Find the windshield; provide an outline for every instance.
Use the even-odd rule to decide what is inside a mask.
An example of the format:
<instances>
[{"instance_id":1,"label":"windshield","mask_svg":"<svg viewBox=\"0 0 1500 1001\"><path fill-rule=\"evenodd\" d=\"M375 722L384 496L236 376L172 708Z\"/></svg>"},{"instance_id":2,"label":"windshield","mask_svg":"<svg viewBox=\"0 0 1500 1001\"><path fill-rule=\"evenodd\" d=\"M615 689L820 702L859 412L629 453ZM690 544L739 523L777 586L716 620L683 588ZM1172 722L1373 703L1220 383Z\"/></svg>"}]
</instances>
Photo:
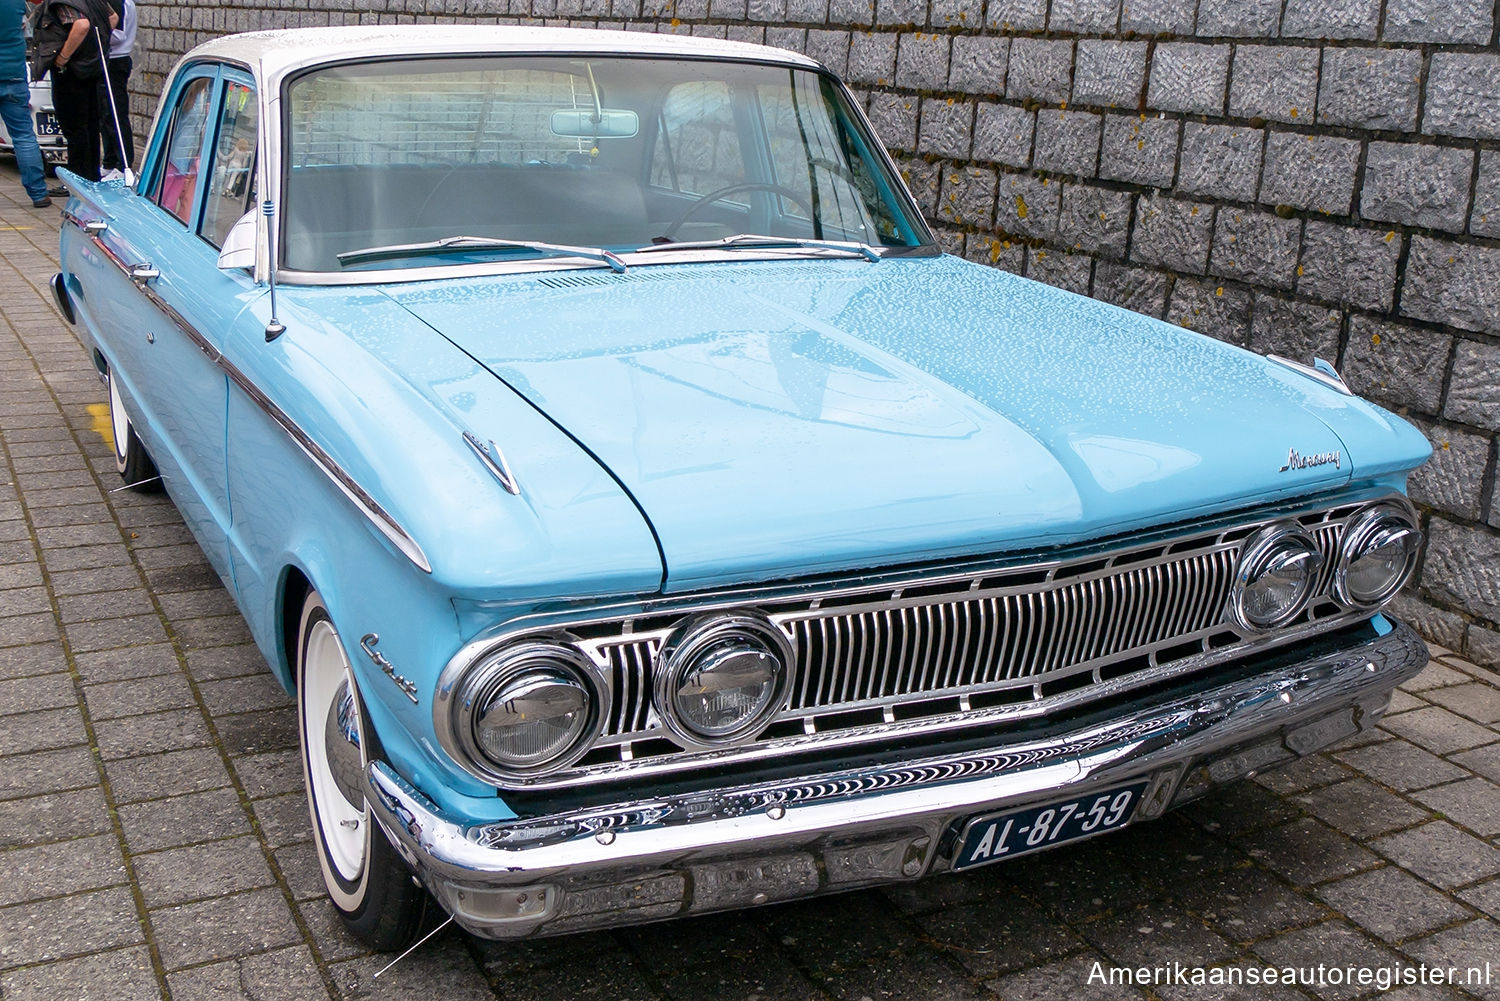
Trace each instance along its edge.
<instances>
[{"instance_id":1,"label":"windshield","mask_svg":"<svg viewBox=\"0 0 1500 1001\"><path fill-rule=\"evenodd\" d=\"M819 73L789 67L663 58L499 56L382 61L320 69L290 84L282 258L287 269L336 272L517 260L556 259L527 244L547 243L617 253L753 234L785 241L729 240L720 251L778 248L817 253L816 240L894 249L926 246L927 232L835 82ZM404 259L389 250L427 244Z\"/></svg>"}]
</instances>

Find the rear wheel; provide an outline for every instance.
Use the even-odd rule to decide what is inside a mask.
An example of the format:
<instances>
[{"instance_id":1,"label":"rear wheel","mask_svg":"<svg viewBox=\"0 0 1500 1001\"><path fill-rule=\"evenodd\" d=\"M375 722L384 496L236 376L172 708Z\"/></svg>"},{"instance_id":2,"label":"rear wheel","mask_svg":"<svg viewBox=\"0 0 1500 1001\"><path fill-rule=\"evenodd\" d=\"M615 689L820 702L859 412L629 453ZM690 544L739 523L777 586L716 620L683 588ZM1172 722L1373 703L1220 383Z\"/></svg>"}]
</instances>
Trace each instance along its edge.
<instances>
[{"instance_id":1,"label":"rear wheel","mask_svg":"<svg viewBox=\"0 0 1500 1001\"><path fill-rule=\"evenodd\" d=\"M363 775L371 740L359 693L342 643L320 595L314 590L305 598L300 621L296 662L300 732L306 789L315 844L327 893L350 932L377 950L399 950L412 942L423 926L431 902L372 818L363 793Z\"/></svg>"},{"instance_id":2,"label":"rear wheel","mask_svg":"<svg viewBox=\"0 0 1500 1001\"><path fill-rule=\"evenodd\" d=\"M109 401L109 413L116 467L126 486L138 492L148 493L161 491L161 482L155 465L133 428L112 373L106 373Z\"/></svg>"}]
</instances>

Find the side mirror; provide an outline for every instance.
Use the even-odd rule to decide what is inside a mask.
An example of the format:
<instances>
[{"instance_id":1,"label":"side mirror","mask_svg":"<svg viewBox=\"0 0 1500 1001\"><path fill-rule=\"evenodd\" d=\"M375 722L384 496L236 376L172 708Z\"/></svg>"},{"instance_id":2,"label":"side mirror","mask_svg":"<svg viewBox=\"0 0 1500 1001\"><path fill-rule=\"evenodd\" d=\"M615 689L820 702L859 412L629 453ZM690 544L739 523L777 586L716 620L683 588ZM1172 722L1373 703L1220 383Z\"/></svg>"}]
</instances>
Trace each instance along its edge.
<instances>
[{"instance_id":1,"label":"side mirror","mask_svg":"<svg viewBox=\"0 0 1500 1001\"><path fill-rule=\"evenodd\" d=\"M229 231L221 249L217 264L219 270L246 269L254 269L256 260L257 212L252 210L239 218Z\"/></svg>"}]
</instances>

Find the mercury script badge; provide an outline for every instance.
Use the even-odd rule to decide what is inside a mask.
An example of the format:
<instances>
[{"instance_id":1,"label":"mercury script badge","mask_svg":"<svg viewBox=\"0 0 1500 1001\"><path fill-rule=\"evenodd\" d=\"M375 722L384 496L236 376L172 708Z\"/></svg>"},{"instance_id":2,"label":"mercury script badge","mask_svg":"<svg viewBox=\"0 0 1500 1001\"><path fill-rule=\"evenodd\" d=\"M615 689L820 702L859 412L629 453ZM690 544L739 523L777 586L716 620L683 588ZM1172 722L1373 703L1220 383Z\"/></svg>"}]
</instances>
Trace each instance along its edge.
<instances>
[{"instance_id":1,"label":"mercury script badge","mask_svg":"<svg viewBox=\"0 0 1500 1001\"><path fill-rule=\"evenodd\" d=\"M1286 464L1281 467L1279 471L1283 472L1330 464L1341 469L1341 452L1337 450L1333 451L1306 455L1301 454L1295 448L1290 449Z\"/></svg>"}]
</instances>

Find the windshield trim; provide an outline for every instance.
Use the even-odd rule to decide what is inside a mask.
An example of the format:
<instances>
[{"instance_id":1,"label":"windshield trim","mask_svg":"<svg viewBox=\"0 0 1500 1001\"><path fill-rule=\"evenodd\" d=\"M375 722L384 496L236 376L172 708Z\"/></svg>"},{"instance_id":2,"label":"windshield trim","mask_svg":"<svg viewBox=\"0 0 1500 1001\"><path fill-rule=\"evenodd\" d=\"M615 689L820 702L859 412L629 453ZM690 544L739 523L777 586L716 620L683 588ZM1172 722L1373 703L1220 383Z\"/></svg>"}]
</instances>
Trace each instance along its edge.
<instances>
[{"instance_id":1,"label":"windshield trim","mask_svg":"<svg viewBox=\"0 0 1500 1001\"><path fill-rule=\"evenodd\" d=\"M393 54L372 58L364 56L322 61L282 75L276 93L278 127L275 141L277 206L275 251L278 260L273 263L278 280L294 284L350 285L425 279L425 267L351 273L336 271L296 271L284 268L286 213L280 210L285 205L290 177L290 158L286 140L291 131L291 86L307 75L344 66L449 59L558 57L658 60L668 58L659 53L528 49L520 50ZM726 63L805 71L828 80L839 92L852 113L850 120L869 152L897 183L890 194L899 202L919 242L911 246L878 247L884 257L941 255L935 236L888 149L875 132L862 105L844 81L819 61L808 66L807 56L788 51L786 59L698 54L669 57L678 61ZM478 263L452 266L460 276L519 271L596 270L598 264L544 260L506 263L501 271L491 271L497 265ZM810 259L828 259L824 252L796 247L797 255ZM741 249L714 260L751 260L751 252ZM766 248L767 259L783 259L781 248ZM675 262L655 257L639 263L666 264ZM633 256L630 252L614 252L629 265Z\"/></svg>"}]
</instances>

